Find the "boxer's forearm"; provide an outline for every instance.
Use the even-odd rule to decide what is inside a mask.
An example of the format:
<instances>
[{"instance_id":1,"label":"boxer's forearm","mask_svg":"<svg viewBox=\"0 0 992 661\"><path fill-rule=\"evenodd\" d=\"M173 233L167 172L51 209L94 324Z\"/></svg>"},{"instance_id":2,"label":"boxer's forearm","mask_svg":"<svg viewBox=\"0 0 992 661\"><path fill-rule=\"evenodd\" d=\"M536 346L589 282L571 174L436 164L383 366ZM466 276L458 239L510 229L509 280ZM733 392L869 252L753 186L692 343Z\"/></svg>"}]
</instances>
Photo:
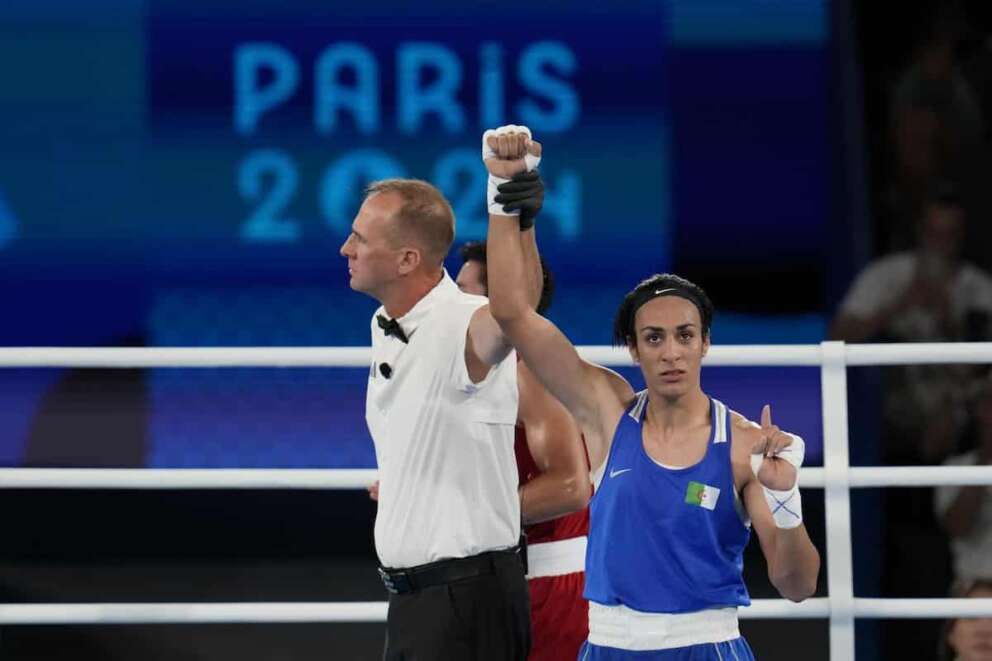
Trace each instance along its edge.
<instances>
[{"instance_id":1,"label":"boxer's forearm","mask_svg":"<svg viewBox=\"0 0 992 661\"><path fill-rule=\"evenodd\" d=\"M778 529L775 538L774 556L769 567L769 579L783 597L792 601L801 601L811 596L815 592L820 565L819 554L810 539L804 524L791 529Z\"/></svg>"},{"instance_id":2,"label":"boxer's forearm","mask_svg":"<svg viewBox=\"0 0 992 661\"><path fill-rule=\"evenodd\" d=\"M591 492L587 475L575 474L570 472L559 474L550 472L542 474L520 487L520 498L522 518L526 525L556 518L582 509L587 505Z\"/></svg>"},{"instance_id":3,"label":"boxer's forearm","mask_svg":"<svg viewBox=\"0 0 992 661\"><path fill-rule=\"evenodd\" d=\"M489 224L487 239L488 294L491 313L496 320L501 323L521 316L534 307L530 300L531 280L528 261L525 256L520 235L532 233L532 229L521 234L516 218L491 214Z\"/></svg>"},{"instance_id":4,"label":"boxer's forearm","mask_svg":"<svg viewBox=\"0 0 992 661\"><path fill-rule=\"evenodd\" d=\"M524 269L528 277L528 287L527 296L532 308L536 308L540 300L543 287L543 274L536 242L536 233L533 227L519 233L522 253L524 264Z\"/></svg>"}]
</instances>

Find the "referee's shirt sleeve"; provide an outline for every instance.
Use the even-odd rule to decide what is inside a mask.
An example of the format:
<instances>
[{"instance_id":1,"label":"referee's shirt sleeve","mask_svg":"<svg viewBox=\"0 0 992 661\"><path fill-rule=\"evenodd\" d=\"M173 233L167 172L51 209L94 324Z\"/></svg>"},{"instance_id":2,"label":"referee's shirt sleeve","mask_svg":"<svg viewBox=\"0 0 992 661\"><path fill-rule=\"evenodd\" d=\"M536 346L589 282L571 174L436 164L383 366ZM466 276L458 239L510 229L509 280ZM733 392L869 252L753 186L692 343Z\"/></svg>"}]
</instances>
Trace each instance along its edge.
<instances>
[{"instance_id":1,"label":"referee's shirt sleeve","mask_svg":"<svg viewBox=\"0 0 992 661\"><path fill-rule=\"evenodd\" d=\"M489 303L485 297L470 295L463 295L457 302L452 305L446 318L446 335L448 339L447 345L450 349L450 365L449 380L456 389L463 392L473 392L481 388L489 381L491 376L506 360L491 368L485 379L478 383L473 383L468 373L465 355L468 339L468 331L472 316L480 308ZM511 352L510 356L515 355Z\"/></svg>"},{"instance_id":2,"label":"referee's shirt sleeve","mask_svg":"<svg viewBox=\"0 0 992 661\"><path fill-rule=\"evenodd\" d=\"M446 345L449 349L449 381L457 390L470 392L478 388L478 384L473 383L468 374L465 355L468 339L468 331L471 319L475 311L487 303L487 299L481 296L461 295L451 306L445 320Z\"/></svg>"}]
</instances>

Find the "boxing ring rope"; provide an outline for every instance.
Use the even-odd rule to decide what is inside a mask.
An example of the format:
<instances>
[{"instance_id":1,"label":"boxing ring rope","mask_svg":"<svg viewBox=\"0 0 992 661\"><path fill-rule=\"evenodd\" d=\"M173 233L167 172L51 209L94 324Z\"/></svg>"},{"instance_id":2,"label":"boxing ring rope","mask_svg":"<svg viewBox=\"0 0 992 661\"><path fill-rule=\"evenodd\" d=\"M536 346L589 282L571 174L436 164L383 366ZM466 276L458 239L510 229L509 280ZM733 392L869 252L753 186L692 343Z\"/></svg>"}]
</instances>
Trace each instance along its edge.
<instances>
[{"instance_id":1,"label":"boxing ring rope","mask_svg":"<svg viewBox=\"0 0 992 661\"><path fill-rule=\"evenodd\" d=\"M215 367L369 367L372 353L368 347L148 347L95 348L85 347L0 347L0 367L150 368ZM921 363L992 363L992 343L838 344L847 366L890 365ZM708 366L821 366L828 343L817 345L732 345L712 346L703 363ZM580 354L590 361L609 366L628 366L632 363L626 350L609 345L579 346Z\"/></svg>"},{"instance_id":2,"label":"boxing ring rope","mask_svg":"<svg viewBox=\"0 0 992 661\"><path fill-rule=\"evenodd\" d=\"M0 489L141 489L158 490L181 489L215 490L234 489L290 489L297 490L364 489L378 477L376 469L160 469L0 468ZM849 469L849 487L854 488L942 486L960 486L992 484L992 466L957 466L939 467L939 473L929 466L906 466L902 467L853 467ZM824 468L803 467L799 484L804 488L823 488L825 484Z\"/></svg>"},{"instance_id":3,"label":"boxing ring rope","mask_svg":"<svg viewBox=\"0 0 992 661\"><path fill-rule=\"evenodd\" d=\"M212 623L234 624L255 623L365 623L386 622L387 602L231 602L227 603L122 603L68 604L16 604L0 605L0 625L19 625L195 624ZM949 618L987 615L992 609L992 599L870 599L854 598L854 612L856 617L918 619L922 609L931 617ZM784 608L778 599L755 599L749 607L740 609L741 619L805 619L830 617L829 598L811 598L799 604L789 604Z\"/></svg>"},{"instance_id":4,"label":"boxing ring rope","mask_svg":"<svg viewBox=\"0 0 992 661\"><path fill-rule=\"evenodd\" d=\"M818 345L713 346L704 363L708 366L820 366L823 415L824 467L802 469L801 486L825 489L828 596L795 604L782 600L754 600L752 606L741 609L741 618L828 618L830 623L830 654L832 660L854 659L854 618L932 618L992 616L992 599L870 599L854 597L850 513L850 488L952 485L992 485L992 467L849 467L846 367L932 363L941 364L992 363L992 343L912 344L852 344L825 342ZM295 603L108 604L0 604L0 624L198 623L203 622L380 622L385 620L385 603L374 602ZM105 348L24 347L0 349L0 367L80 367L103 368L189 367L368 367L371 353L366 347ZM375 470L112 469L17 469L0 469L0 488L147 488L156 489L219 488L362 489L374 479ZM604 346L579 347L584 358L606 365L630 365L627 351Z\"/></svg>"}]
</instances>

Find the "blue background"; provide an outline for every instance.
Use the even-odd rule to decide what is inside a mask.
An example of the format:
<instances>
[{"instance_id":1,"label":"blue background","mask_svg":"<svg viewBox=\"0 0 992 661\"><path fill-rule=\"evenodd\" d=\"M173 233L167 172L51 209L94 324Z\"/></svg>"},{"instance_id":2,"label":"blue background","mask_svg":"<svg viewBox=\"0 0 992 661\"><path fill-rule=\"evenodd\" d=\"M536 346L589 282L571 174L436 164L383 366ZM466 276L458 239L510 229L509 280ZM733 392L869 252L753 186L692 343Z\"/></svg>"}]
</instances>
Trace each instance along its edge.
<instances>
[{"instance_id":1,"label":"blue background","mask_svg":"<svg viewBox=\"0 0 992 661\"><path fill-rule=\"evenodd\" d=\"M560 285L551 316L577 344L608 343L613 310L624 292L649 273L673 269L736 268L759 272L771 263L824 269L831 109L826 78L827 13L823 2L682 0L662 2L434 3L411 9L407 3L248 2L103 0L89 3L9 1L0 6L0 284L4 314L0 342L7 345L365 345L373 301L349 291L338 251L366 180L395 173L438 182L457 206L459 243L484 232L479 137L490 120L520 122L532 103L531 124L549 154L542 169L550 188L539 241ZM373 456L363 418L365 370L151 370L141 373L145 419L141 466L372 466ZM805 436L814 462L820 447L819 379L816 369L706 369L703 383L711 393L752 418L771 400L778 423ZM42 423L72 408L52 405L53 392L74 375L64 370L2 370L0 374L0 464L28 464ZM364 110L378 97L378 124L365 130L348 111L338 112L333 130L319 129L314 118L316 61L326 48L344 41L366 50L379 77ZM718 299L714 343L815 342L823 338L823 317L815 296L787 317L749 314L755 291ZM254 43L274 45L298 68L298 83L249 130L236 119L245 107L235 88L238 47ZM461 81L440 114L428 113L409 131L411 97L400 98L399 52L411 46L456 66L442 74L428 65L414 81L423 88L456 71ZM82 425L61 440L46 464L115 464L114 457L78 454L92 432ZM519 69L525 55L539 51L572 55L575 67L544 63L537 70L558 84L536 88ZM115 394L96 379L88 388L112 411ZM253 80L259 90L277 79L273 70L259 70ZM465 164L443 182L439 163ZM496 81L488 96L479 93L483 73ZM250 221L268 203L270 222ZM340 80L346 88L357 80L347 71Z\"/></svg>"}]
</instances>

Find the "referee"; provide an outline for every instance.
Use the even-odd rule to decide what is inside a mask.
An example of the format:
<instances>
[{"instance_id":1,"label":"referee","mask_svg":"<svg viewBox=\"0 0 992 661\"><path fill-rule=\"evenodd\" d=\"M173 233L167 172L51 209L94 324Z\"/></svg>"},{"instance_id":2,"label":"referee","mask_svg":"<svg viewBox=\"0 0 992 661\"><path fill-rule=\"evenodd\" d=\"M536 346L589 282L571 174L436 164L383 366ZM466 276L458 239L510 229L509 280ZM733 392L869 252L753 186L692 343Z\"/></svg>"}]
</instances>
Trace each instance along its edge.
<instances>
[{"instance_id":1,"label":"referee","mask_svg":"<svg viewBox=\"0 0 992 661\"><path fill-rule=\"evenodd\" d=\"M434 186L420 180L390 179L371 184L340 253L347 258L351 287L382 303L371 319L372 363L367 386L366 419L374 442L380 478L374 540L389 601L384 659L390 661L430 659L515 661L526 658L530 645L528 590L520 548L520 507L517 492L518 480L513 447L518 398L515 355L489 312L487 298L462 293L442 266L454 238L454 215L448 202ZM537 304L542 283L533 229L519 233L528 272L528 296ZM538 145L513 133L494 144L492 162L518 163ZM532 218L539 207L544 188L535 174L514 204Z\"/></svg>"}]
</instances>

